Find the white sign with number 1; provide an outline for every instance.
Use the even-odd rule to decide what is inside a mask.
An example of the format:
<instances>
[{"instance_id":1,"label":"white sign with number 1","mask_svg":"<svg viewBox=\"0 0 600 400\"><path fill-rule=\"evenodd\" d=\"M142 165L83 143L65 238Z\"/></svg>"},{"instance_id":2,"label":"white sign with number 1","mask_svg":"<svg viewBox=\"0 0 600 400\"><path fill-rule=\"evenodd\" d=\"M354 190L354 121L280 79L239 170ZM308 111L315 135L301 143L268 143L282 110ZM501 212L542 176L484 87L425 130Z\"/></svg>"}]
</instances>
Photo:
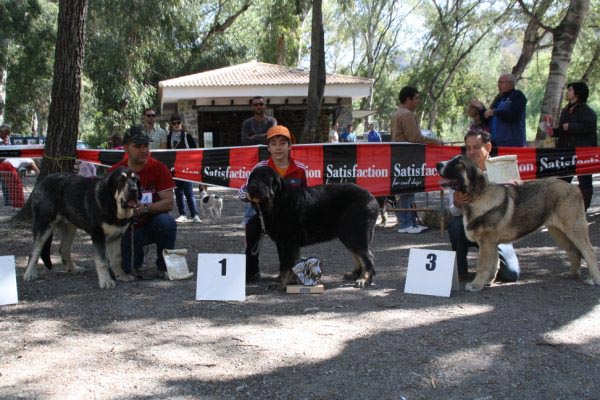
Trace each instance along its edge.
<instances>
[{"instance_id":1,"label":"white sign with number 1","mask_svg":"<svg viewBox=\"0 0 600 400\"><path fill-rule=\"evenodd\" d=\"M206 253L204 254L198 254L197 281L196 300L240 301L245 301L245 254L222 254Z\"/></svg>"},{"instance_id":2,"label":"white sign with number 1","mask_svg":"<svg viewBox=\"0 0 600 400\"><path fill-rule=\"evenodd\" d=\"M409 293L449 297L452 290L458 290L459 285L454 251L433 250L421 249L411 249L409 255L409 260L405 286L405 293Z\"/></svg>"}]
</instances>

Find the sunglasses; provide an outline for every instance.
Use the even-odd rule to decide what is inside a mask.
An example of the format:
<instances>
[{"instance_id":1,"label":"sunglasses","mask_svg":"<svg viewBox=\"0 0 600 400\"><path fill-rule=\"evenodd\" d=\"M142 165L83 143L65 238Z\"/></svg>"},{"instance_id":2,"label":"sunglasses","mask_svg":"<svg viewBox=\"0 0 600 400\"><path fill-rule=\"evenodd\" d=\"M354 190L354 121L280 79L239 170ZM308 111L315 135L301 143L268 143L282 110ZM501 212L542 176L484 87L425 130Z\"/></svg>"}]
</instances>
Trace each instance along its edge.
<instances>
[{"instance_id":1,"label":"sunglasses","mask_svg":"<svg viewBox=\"0 0 600 400\"><path fill-rule=\"evenodd\" d=\"M255 107L258 106L264 106L264 103L260 102L262 103L254 103L251 105Z\"/></svg>"},{"instance_id":2,"label":"sunglasses","mask_svg":"<svg viewBox=\"0 0 600 400\"><path fill-rule=\"evenodd\" d=\"M154 117L157 115L155 114L145 114L146 117Z\"/></svg>"},{"instance_id":3,"label":"sunglasses","mask_svg":"<svg viewBox=\"0 0 600 400\"><path fill-rule=\"evenodd\" d=\"M181 125L182 122L180 121L172 121L171 124L174 125Z\"/></svg>"}]
</instances>

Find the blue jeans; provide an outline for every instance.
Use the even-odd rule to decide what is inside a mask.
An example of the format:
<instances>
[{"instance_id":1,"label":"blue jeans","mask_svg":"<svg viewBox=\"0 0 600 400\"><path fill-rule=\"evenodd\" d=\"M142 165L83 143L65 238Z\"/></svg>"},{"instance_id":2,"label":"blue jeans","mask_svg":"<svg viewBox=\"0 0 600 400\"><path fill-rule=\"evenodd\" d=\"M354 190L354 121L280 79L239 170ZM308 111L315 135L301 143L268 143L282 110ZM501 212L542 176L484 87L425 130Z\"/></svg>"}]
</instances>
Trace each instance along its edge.
<instances>
[{"instance_id":1,"label":"blue jeans","mask_svg":"<svg viewBox=\"0 0 600 400\"><path fill-rule=\"evenodd\" d=\"M465 233L462 216L453 216L449 222L448 229L452 250L456 252L457 269L459 275L466 276L468 272L468 265L467 258L468 248L471 246L477 247L477 244L468 240ZM520 268L518 260L512 244L498 244L498 250L500 261L500 267L498 275L501 280L508 282L514 282L518 280L520 273Z\"/></svg>"},{"instance_id":2,"label":"blue jeans","mask_svg":"<svg viewBox=\"0 0 600 400\"><path fill-rule=\"evenodd\" d=\"M4 205L5 206L10 206L10 200L8 188L7 184L4 181L4 176L0 176L0 183L2 190ZM3 174L5 172L0 172L0 174Z\"/></svg>"},{"instance_id":3,"label":"blue jeans","mask_svg":"<svg viewBox=\"0 0 600 400\"><path fill-rule=\"evenodd\" d=\"M175 191L175 195L178 211L180 215L186 215L185 207L183 198L185 197L191 215L189 216L192 218L198 214L195 199L193 195L193 186L192 182L183 181L179 180L175 180L176 186Z\"/></svg>"},{"instance_id":4,"label":"blue jeans","mask_svg":"<svg viewBox=\"0 0 600 400\"><path fill-rule=\"evenodd\" d=\"M156 265L159 271L166 271L166 267L162 253L163 249L173 249L175 244L176 237L177 225L173 218L167 213L155 214L145 225L133 228L134 243L133 246L133 263L134 269L139 269L143 263L144 257L144 246L149 244L156 243L156 250L157 256ZM123 236L121 244L122 258L122 266L125 273L129 274L133 272L131 266L131 235L132 227L130 227Z\"/></svg>"},{"instance_id":5,"label":"blue jeans","mask_svg":"<svg viewBox=\"0 0 600 400\"><path fill-rule=\"evenodd\" d=\"M414 211L397 211L396 214L398 222L399 228L403 229L415 226L417 225L417 213ZM402 194L404 195L399 195L398 208L403 208L408 209L413 207L414 201L414 194Z\"/></svg>"}]
</instances>

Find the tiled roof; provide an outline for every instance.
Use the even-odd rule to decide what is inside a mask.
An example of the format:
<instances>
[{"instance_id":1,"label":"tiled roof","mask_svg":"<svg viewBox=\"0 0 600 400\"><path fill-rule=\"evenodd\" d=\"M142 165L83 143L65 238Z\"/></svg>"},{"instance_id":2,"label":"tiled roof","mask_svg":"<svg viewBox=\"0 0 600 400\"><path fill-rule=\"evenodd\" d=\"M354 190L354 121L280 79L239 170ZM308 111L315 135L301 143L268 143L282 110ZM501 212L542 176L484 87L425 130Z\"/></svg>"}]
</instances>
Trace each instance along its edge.
<instances>
[{"instance_id":1,"label":"tiled roof","mask_svg":"<svg viewBox=\"0 0 600 400\"><path fill-rule=\"evenodd\" d=\"M171 79L160 82L160 87L223 87L227 86L296 85L307 85L309 81L309 71L305 70L254 61L250 62ZM372 85L372 79L351 76L332 74L327 74L326 81L328 85L335 84L365 84Z\"/></svg>"}]
</instances>

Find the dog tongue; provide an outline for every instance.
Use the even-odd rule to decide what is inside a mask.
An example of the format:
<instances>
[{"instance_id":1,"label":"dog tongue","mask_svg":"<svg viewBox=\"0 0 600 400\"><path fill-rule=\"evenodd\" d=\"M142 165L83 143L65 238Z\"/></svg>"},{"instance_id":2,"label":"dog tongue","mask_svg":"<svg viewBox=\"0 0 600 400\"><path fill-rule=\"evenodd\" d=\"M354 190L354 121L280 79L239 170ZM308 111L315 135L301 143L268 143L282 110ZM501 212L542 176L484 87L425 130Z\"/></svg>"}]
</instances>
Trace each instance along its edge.
<instances>
[{"instance_id":1,"label":"dog tongue","mask_svg":"<svg viewBox=\"0 0 600 400\"><path fill-rule=\"evenodd\" d=\"M137 205L137 201L135 200L129 200L127 203L128 207L133 208L135 208Z\"/></svg>"}]
</instances>

